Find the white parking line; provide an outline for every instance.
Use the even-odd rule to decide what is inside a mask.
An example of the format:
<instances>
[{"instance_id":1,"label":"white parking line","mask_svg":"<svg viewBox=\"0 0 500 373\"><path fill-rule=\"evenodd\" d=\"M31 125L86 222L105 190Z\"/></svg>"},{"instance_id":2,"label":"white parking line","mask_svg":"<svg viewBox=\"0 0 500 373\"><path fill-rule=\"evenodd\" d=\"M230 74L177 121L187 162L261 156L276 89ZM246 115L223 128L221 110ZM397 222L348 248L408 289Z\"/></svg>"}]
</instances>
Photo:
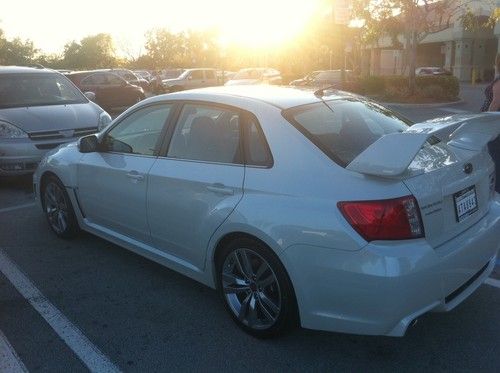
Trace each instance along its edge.
<instances>
[{"instance_id":1,"label":"white parking line","mask_svg":"<svg viewBox=\"0 0 500 373\"><path fill-rule=\"evenodd\" d=\"M2 249L0 249L0 270L20 293L45 320L90 371L95 372L119 372L118 368L70 321L48 300L44 296L29 279L21 271Z\"/></svg>"},{"instance_id":2,"label":"white parking line","mask_svg":"<svg viewBox=\"0 0 500 373\"><path fill-rule=\"evenodd\" d=\"M24 373L28 371L23 363L1 330L0 331L0 372L17 373Z\"/></svg>"},{"instance_id":3,"label":"white parking line","mask_svg":"<svg viewBox=\"0 0 500 373\"><path fill-rule=\"evenodd\" d=\"M25 208L32 207L36 205L36 203L29 203L27 204L20 205L4 208L0 209L0 213L8 212L16 210Z\"/></svg>"},{"instance_id":4,"label":"white parking line","mask_svg":"<svg viewBox=\"0 0 500 373\"><path fill-rule=\"evenodd\" d=\"M495 287L500 288L500 280L495 279L491 278L489 278L485 280L486 285L487 284Z\"/></svg>"}]
</instances>

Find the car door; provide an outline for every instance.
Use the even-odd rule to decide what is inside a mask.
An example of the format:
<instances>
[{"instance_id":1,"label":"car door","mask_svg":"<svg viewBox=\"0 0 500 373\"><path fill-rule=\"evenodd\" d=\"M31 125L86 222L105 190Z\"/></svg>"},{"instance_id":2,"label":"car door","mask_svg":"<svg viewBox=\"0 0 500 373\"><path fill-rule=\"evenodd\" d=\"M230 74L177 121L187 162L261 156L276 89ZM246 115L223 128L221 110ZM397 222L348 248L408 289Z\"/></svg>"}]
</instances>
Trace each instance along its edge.
<instances>
[{"instance_id":1,"label":"car door","mask_svg":"<svg viewBox=\"0 0 500 373\"><path fill-rule=\"evenodd\" d=\"M169 143L149 172L147 206L148 216L153 244L156 248L198 268L204 267L206 251L210 237L234 209L242 197L244 170L241 153L240 114L236 109L201 103L186 103L180 112L176 126L169 129L172 133L168 135Z\"/></svg>"},{"instance_id":2,"label":"car door","mask_svg":"<svg viewBox=\"0 0 500 373\"><path fill-rule=\"evenodd\" d=\"M217 86L217 79L215 70L204 70L205 79L203 85L205 87Z\"/></svg>"},{"instance_id":3,"label":"car door","mask_svg":"<svg viewBox=\"0 0 500 373\"><path fill-rule=\"evenodd\" d=\"M106 229L142 242L150 242L150 237L146 212L146 191L148 180L148 173L156 159L158 146L161 141L161 137L168 118L172 110L172 104L163 103L146 106L134 111L114 125L105 133L101 139L98 152L84 154L77 166L78 197L80 205L87 222L101 229Z\"/></svg>"},{"instance_id":4,"label":"car door","mask_svg":"<svg viewBox=\"0 0 500 373\"><path fill-rule=\"evenodd\" d=\"M100 86L102 82L102 74L96 73L98 74L93 74L86 77L81 80L79 87L82 92L93 92L95 95L95 100L98 104L102 106L106 106L107 104L106 96L102 94L101 88Z\"/></svg>"},{"instance_id":5,"label":"car door","mask_svg":"<svg viewBox=\"0 0 500 373\"><path fill-rule=\"evenodd\" d=\"M186 84L186 88L190 89L199 88L204 86L205 80L204 75L202 70L195 70L191 71Z\"/></svg>"},{"instance_id":6,"label":"car door","mask_svg":"<svg viewBox=\"0 0 500 373\"><path fill-rule=\"evenodd\" d=\"M106 91L110 97L112 102L111 107L126 107L131 105L134 101L132 91L132 86L129 86L125 80L119 76L113 73L106 73Z\"/></svg>"}]
</instances>

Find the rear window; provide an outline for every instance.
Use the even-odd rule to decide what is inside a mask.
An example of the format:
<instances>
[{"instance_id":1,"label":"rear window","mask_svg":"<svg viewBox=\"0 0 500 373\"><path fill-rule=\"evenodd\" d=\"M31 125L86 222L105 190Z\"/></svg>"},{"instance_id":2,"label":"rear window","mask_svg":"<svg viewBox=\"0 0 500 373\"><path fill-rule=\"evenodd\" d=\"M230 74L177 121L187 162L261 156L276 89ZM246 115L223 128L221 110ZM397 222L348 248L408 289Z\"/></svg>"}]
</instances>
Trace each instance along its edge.
<instances>
[{"instance_id":1,"label":"rear window","mask_svg":"<svg viewBox=\"0 0 500 373\"><path fill-rule=\"evenodd\" d=\"M284 117L308 138L329 157L341 166L345 167L368 147L382 136L392 133L405 131L411 123L390 110L371 102L365 101L341 99L343 100L332 100L289 109L284 112Z\"/></svg>"},{"instance_id":2,"label":"rear window","mask_svg":"<svg viewBox=\"0 0 500 373\"><path fill-rule=\"evenodd\" d=\"M61 75L54 73L49 73L45 74L42 73L38 74L8 74L0 75L0 108L38 106L81 103L88 102L80 91L66 78Z\"/></svg>"}]
</instances>

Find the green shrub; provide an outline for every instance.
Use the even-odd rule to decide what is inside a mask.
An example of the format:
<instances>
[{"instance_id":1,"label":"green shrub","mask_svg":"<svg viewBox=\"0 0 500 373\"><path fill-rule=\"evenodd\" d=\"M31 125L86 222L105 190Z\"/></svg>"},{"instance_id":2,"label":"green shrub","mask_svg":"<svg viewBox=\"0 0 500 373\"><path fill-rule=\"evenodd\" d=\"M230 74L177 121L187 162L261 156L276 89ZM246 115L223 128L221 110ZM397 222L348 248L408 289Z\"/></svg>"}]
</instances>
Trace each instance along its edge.
<instances>
[{"instance_id":1,"label":"green shrub","mask_svg":"<svg viewBox=\"0 0 500 373\"><path fill-rule=\"evenodd\" d=\"M368 77L360 77L348 82L344 85L344 90L364 95L382 97L385 99L397 99L409 97L409 80L407 76L372 76ZM415 97L442 100L452 100L457 98L459 94L459 82L457 78L453 76L416 76L416 82Z\"/></svg>"},{"instance_id":2,"label":"green shrub","mask_svg":"<svg viewBox=\"0 0 500 373\"><path fill-rule=\"evenodd\" d=\"M427 85L420 88L417 88L419 92L419 96L427 98L446 99L448 98L443 87L439 85L433 84L435 85Z\"/></svg>"},{"instance_id":3,"label":"green shrub","mask_svg":"<svg viewBox=\"0 0 500 373\"><path fill-rule=\"evenodd\" d=\"M385 84L386 80L384 79L387 77L379 76L369 76L371 77L366 77L361 79L361 86L364 93L371 95L383 95L385 90Z\"/></svg>"},{"instance_id":4,"label":"green shrub","mask_svg":"<svg viewBox=\"0 0 500 373\"><path fill-rule=\"evenodd\" d=\"M416 76L416 84L417 88L422 89L429 86L440 86L443 90L443 94L442 98L454 99L458 97L460 89L458 80L456 77L443 75L444 76Z\"/></svg>"}]
</instances>

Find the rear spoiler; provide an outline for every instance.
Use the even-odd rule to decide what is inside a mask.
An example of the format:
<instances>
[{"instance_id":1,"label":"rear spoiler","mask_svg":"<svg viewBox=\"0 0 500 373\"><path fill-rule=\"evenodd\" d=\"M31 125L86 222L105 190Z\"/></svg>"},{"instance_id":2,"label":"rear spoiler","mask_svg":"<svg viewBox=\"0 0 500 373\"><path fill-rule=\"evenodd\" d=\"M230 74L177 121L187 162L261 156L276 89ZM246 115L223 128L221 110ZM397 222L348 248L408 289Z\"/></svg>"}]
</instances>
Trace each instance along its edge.
<instances>
[{"instance_id":1,"label":"rear spoiler","mask_svg":"<svg viewBox=\"0 0 500 373\"><path fill-rule=\"evenodd\" d=\"M480 151L491 141L500 135L500 112L488 112L479 114L457 115L425 121L414 125L404 132L385 135L372 144L360 154L348 165L346 169L364 174L385 177L396 177L404 174L415 157L427 140L433 136L450 146L471 151Z\"/></svg>"}]
</instances>

